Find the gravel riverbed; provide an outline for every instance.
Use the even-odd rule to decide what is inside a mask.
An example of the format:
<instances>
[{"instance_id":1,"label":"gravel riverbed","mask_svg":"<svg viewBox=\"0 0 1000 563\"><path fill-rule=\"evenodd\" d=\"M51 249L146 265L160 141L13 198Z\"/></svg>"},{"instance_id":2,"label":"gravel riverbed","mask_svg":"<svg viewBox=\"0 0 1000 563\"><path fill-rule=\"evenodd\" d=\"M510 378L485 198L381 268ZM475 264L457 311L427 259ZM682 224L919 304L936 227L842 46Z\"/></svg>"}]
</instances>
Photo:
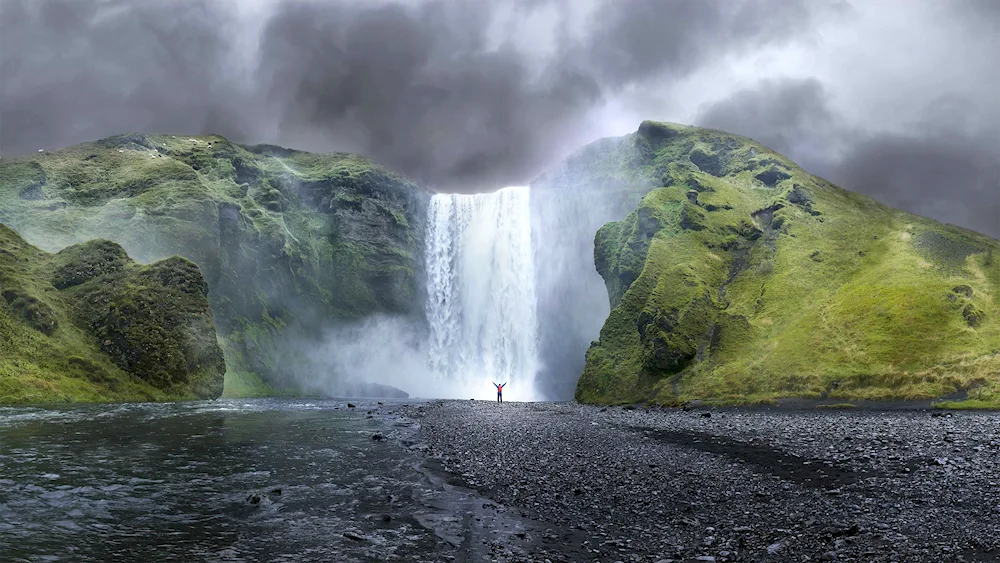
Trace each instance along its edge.
<instances>
[{"instance_id":1,"label":"gravel riverbed","mask_svg":"<svg viewBox=\"0 0 1000 563\"><path fill-rule=\"evenodd\" d=\"M524 519L516 534L497 530L491 545L477 551L476 561L890 561L1000 561L1000 413L946 413L924 410L801 410L757 409L683 410L585 406L569 403L497 403L477 401L442 401L406 407L402 413L420 423L419 442L411 446L425 451L426 465L454 485L471 489Z\"/></svg>"}]
</instances>

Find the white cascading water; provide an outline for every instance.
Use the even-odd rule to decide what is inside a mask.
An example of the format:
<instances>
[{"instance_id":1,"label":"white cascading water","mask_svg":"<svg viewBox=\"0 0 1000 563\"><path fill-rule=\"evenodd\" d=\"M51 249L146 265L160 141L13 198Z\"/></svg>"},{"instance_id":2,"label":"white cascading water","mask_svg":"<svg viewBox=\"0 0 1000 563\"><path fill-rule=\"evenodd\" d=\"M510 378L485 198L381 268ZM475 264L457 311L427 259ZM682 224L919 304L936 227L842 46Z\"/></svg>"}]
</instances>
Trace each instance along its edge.
<instances>
[{"instance_id":1,"label":"white cascading water","mask_svg":"<svg viewBox=\"0 0 1000 563\"><path fill-rule=\"evenodd\" d=\"M529 191L528 187L510 187L491 194L440 194L433 196L429 207L426 255L428 298L426 309L430 331L429 354L430 369L437 379L436 397L496 399L492 382L505 383L504 399L528 401L537 399L534 382L538 366L538 334L534 267L531 246Z\"/></svg>"}]
</instances>

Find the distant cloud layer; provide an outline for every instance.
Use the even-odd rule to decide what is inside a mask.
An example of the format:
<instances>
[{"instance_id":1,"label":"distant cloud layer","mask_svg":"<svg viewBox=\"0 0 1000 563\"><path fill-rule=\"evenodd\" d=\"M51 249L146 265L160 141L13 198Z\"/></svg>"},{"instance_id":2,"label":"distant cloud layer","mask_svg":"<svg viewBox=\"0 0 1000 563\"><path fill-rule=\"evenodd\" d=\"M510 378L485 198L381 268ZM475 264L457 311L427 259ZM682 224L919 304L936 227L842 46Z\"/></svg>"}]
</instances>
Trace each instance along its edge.
<instances>
[{"instance_id":1,"label":"distant cloud layer","mask_svg":"<svg viewBox=\"0 0 1000 563\"><path fill-rule=\"evenodd\" d=\"M1000 3L989 0L848 2L792 0L528 0L512 2L421 0L144 0L1 0L0 15L0 154L21 153L75 143L126 131L219 133L241 142L267 142L320 151L345 150L365 153L437 189L473 191L526 182L576 147L595 138L634 130L644 118L703 124L755 137L834 181L899 206L1000 237L999 105L995 53L1000 52Z\"/></svg>"}]
</instances>

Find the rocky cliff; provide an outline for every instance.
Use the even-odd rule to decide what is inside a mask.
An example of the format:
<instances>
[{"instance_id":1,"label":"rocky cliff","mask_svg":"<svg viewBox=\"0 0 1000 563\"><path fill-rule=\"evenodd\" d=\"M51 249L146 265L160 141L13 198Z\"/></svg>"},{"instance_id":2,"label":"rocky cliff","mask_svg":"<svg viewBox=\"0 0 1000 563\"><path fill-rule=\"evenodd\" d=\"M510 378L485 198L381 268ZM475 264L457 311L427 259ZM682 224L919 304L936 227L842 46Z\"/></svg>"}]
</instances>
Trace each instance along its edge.
<instances>
[{"instance_id":1,"label":"rocky cliff","mask_svg":"<svg viewBox=\"0 0 1000 563\"><path fill-rule=\"evenodd\" d=\"M184 258L172 257L143 267L133 261L119 245L102 239L68 247L52 255L28 244L14 231L0 224L0 403L75 400L159 400L179 398L217 398L222 392L226 365L216 337L213 315L208 302L208 286L197 266Z\"/></svg>"},{"instance_id":2,"label":"rocky cliff","mask_svg":"<svg viewBox=\"0 0 1000 563\"><path fill-rule=\"evenodd\" d=\"M55 151L0 161L0 220L21 232L26 239L49 251L96 238L113 241L142 263L179 255L197 264L207 280L211 305L228 364L227 393L235 396L299 390L307 376L294 353L286 353L289 341L306 345L331 323L351 321L375 312L419 316L422 310L422 240L429 193L366 159L351 154L310 154L272 146L238 146L219 136L125 135Z\"/></svg>"},{"instance_id":3,"label":"rocky cliff","mask_svg":"<svg viewBox=\"0 0 1000 563\"><path fill-rule=\"evenodd\" d=\"M575 394L580 401L604 403L640 401L673 404L699 398L723 402L759 402L781 397L864 399L926 399L953 394L989 404L1000 398L1000 243L979 234L901 212L807 174L788 159L748 139L714 131L646 121L634 135L587 149L596 156L568 166L579 184L608 183L608 190L634 207L624 220L607 223L595 235L595 266L605 282L612 312L586 355L586 364Z\"/></svg>"}]
</instances>

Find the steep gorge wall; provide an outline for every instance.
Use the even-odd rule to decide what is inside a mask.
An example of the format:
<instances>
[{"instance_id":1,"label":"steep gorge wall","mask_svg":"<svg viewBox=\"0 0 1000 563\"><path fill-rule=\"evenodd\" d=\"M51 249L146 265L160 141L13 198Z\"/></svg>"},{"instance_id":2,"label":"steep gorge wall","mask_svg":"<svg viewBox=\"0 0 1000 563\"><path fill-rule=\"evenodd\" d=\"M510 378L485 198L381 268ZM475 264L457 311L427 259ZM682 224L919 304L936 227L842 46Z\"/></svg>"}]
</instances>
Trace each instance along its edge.
<instances>
[{"instance_id":1,"label":"steep gorge wall","mask_svg":"<svg viewBox=\"0 0 1000 563\"><path fill-rule=\"evenodd\" d=\"M423 317L423 236L430 193L364 158L347 154L316 155L270 146L240 147L220 137L124 135L66 149L0 161L0 221L10 225L35 244L50 251L98 237L114 241L143 263L179 254L199 265L208 283L210 300L226 355L232 391L239 394L298 388L308 376L295 353L286 353L290 341L304 345L332 323L349 322L377 312Z\"/></svg>"},{"instance_id":2,"label":"steep gorge wall","mask_svg":"<svg viewBox=\"0 0 1000 563\"><path fill-rule=\"evenodd\" d=\"M585 177L593 171L629 179L635 206L625 219L604 224L595 236L595 265L604 280L612 311L586 355L586 364L575 393L580 401L606 403L640 401L674 404L694 399L743 402L770 401L777 397L861 399L927 399L956 393L987 402L1000 400L1000 265L1000 243L981 235L895 210L811 176L780 155L748 139L703 129L644 121L638 132L619 141L616 148L576 169Z\"/></svg>"},{"instance_id":3,"label":"steep gorge wall","mask_svg":"<svg viewBox=\"0 0 1000 563\"><path fill-rule=\"evenodd\" d=\"M539 331L539 369L536 386L547 398L566 401L572 398L585 363L585 353L592 340L596 339L610 311L603 281L594 268L594 235L606 222L623 219L634 206L635 194L649 191L648 181L631 173L629 167L615 165L632 154L626 138L611 138L592 143L555 168L531 182L530 203Z\"/></svg>"}]
</instances>

